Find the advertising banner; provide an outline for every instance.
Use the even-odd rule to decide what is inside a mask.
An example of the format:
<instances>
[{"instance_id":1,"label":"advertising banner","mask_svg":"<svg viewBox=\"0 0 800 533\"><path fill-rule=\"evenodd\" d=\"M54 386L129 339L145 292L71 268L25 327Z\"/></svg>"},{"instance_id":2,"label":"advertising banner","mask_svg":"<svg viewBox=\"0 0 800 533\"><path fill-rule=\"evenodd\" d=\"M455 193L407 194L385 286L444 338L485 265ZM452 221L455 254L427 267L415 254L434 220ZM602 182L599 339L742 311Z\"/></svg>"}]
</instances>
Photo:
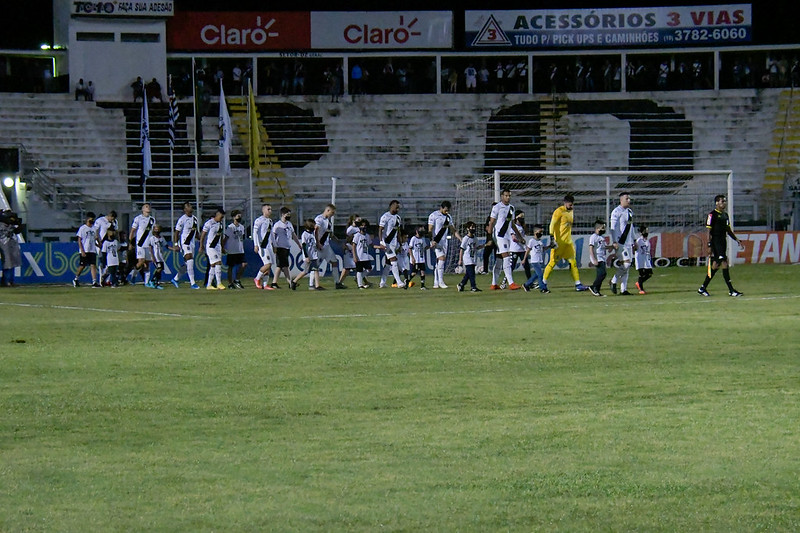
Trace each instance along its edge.
<instances>
[{"instance_id":1,"label":"advertising banner","mask_svg":"<svg viewBox=\"0 0 800 533\"><path fill-rule=\"evenodd\" d=\"M173 0L145 0L127 1L115 0L113 1L72 1L71 14L74 16L101 16L124 17L171 17L175 13Z\"/></svg>"},{"instance_id":2,"label":"advertising banner","mask_svg":"<svg viewBox=\"0 0 800 533\"><path fill-rule=\"evenodd\" d=\"M310 14L306 12L179 12L167 23L167 48L171 51L227 51L250 52L282 50L304 50L310 48Z\"/></svg>"},{"instance_id":3,"label":"advertising banner","mask_svg":"<svg viewBox=\"0 0 800 533\"><path fill-rule=\"evenodd\" d=\"M505 48L524 50L546 48L622 48L630 46L686 46L749 42L752 38L752 16L750 3L725 5L636 8L575 9L472 11L465 11L465 45L472 49Z\"/></svg>"},{"instance_id":4,"label":"advertising banner","mask_svg":"<svg viewBox=\"0 0 800 533\"><path fill-rule=\"evenodd\" d=\"M449 49L453 47L453 17L450 11L416 11L412 12L312 12L311 17L311 45L313 49L391 49L395 50L410 49Z\"/></svg>"}]
</instances>

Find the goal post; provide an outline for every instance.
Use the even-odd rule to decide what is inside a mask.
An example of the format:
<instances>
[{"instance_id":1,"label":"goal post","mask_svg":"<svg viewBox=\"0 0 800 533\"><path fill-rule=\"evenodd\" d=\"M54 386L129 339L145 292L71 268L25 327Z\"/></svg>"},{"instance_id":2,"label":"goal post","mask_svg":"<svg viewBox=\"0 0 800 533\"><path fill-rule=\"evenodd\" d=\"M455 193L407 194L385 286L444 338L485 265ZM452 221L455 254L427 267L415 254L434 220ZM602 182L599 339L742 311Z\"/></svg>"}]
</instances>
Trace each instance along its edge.
<instances>
[{"instance_id":1,"label":"goal post","mask_svg":"<svg viewBox=\"0 0 800 533\"><path fill-rule=\"evenodd\" d=\"M540 223L547 229L553 210L562 204L565 194L572 194L576 200L574 234L591 235L596 219L609 223L611 210L617 205L619 192L630 192L635 222L649 226L652 234L656 232L668 234L676 240L678 235L696 235L690 241L704 240L706 214L714 208L714 195L727 194L728 210L732 224L734 219L733 173L730 169L707 170L619 170L608 171L586 170L497 170L490 174L457 186L454 214L459 225L471 219L481 227L489 213L493 201L499 201L501 191L507 187L512 193L512 204L519 210L526 211L528 224ZM697 258L705 256L705 250L699 250L695 241L688 245L684 242L684 255Z\"/></svg>"}]
</instances>

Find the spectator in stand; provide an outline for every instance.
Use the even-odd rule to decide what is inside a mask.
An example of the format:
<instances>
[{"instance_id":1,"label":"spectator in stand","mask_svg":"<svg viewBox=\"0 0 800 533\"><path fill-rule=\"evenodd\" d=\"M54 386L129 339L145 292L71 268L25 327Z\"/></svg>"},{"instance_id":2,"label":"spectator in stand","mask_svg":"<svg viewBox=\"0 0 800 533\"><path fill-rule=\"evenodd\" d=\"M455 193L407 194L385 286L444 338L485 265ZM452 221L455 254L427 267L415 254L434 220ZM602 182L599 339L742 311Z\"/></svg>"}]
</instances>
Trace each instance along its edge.
<instances>
[{"instance_id":1,"label":"spectator in stand","mask_svg":"<svg viewBox=\"0 0 800 533\"><path fill-rule=\"evenodd\" d=\"M232 78L234 87L233 87L235 94L243 94L242 73L241 67L237 63L234 67L232 71Z\"/></svg>"},{"instance_id":2,"label":"spectator in stand","mask_svg":"<svg viewBox=\"0 0 800 533\"><path fill-rule=\"evenodd\" d=\"M528 91L528 66L527 59L522 59L516 64L517 76L517 92L524 93Z\"/></svg>"},{"instance_id":3,"label":"spectator in stand","mask_svg":"<svg viewBox=\"0 0 800 533\"><path fill-rule=\"evenodd\" d=\"M242 80L243 84L242 87L242 91L252 83L253 74L252 65L247 65L242 75ZM271 81L269 75L267 78L268 81L267 84L269 92L268 94L272 94L272 87L270 84Z\"/></svg>"},{"instance_id":4,"label":"spectator in stand","mask_svg":"<svg viewBox=\"0 0 800 533\"><path fill-rule=\"evenodd\" d=\"M361 67L359 63L355 63L351 70L351 80L350 93L353 95L357 95L362 93L362 82L363 72Z\"/></svg>"},{"instance_id":5,"label":"spectator in stand","mask_svg":"<svg viewBox=\"0 0 800 533\"><path fill-rule=\"evenodd\" d=\"M479 93L484 93L488 92L490 74L488 69L485 63L480 67L482 68L478 71L477 88Z\"/></svg>"},{"instance_id":6,"label":"spectator in stand","mask_svg":"<svg viewBox=\"0 0 800 533\"><path fill-rule=\"evenodd\" d=\"M501 62L498 61L497 65L495 68L495 92L500 93L504 93L506 89L505 80L505 71Z\"/></svg>"},{"instance_id":7,"label":"spectator in stand","mask_svg":"<svg viewBox=\"0 0 800 533\"><path fill-rule=\"evenodd\" d=\"M800 61L796 56L793 60L790 72L791 87L800 87Z\"/></svg>"},{"instance_id":8,"label":"spectator in stand","mask_svg":"<svg viewBox=\"0 0 800 533\"><path fill-rule=\"evenodd\" d=\"M156 78L153 78L146 86L146 91L149 99L152 101L156 99L160 102L163 102L162 90L160 85Z\"/></svg>"},{"instance_id":9,"label":"spectator in stand","mask_svg":"<svg viewBox=\"0 0 800 533\"><path fill-rule=\"evenodd\" d=\"M401 66L396 71L397 76L397 80L399 87L400 92L404 94L408 93L409 91L408 71L405 67Z\"/></svg>"},{"instance_id":10,"label":"spectator in stand","mask_svg":"<svg viewBox=\"0 0 800 533\"><path fill-rule=\"evenodd\" d=\"M89 101L94 101L95 87L92 81L89 81L86 88L86 99Z\"/></svg>"},{"instance_id":11,"label":"spectator in stand","mask_svg":"<svg viewBox=\"0 0 800 533\"><path fill-rule=\"evenodd\" d=\"M294 66L294 75L292 89L293 94L298 94L300 95L305 94L305 68L303 63L298 61Z\"/></svg>"},{"instance_id":12,"label":"spectator in stand","mask_svg":"<svg viewBox=\"0 0 800 533\"><path fill-rule=\"evenodd\" d=\"M515 86L517 74L516 66L510 58L509 59L504 67L505 73L506 90L513 91Z\"/></svg>"},{"instance_id":13,"label":"spectator in stand","mask_svg":"<svg viewBox=\"0 0 800 533\"><path fill-rule=\"evenodd\" d=\"M458 73L455 68L451 69L450 70L448 78L448 91L446 92L452 93L456 93L458 86Z\"/></svg>"},{"instance_id":14,"label":"spectator in stand","mask_svg":"<svg viewBox=\"0 0 800 533\"><path fill-rule=\"evenodd\" d=\"M284 64L281 77L280 88L279 94L283 96L288 95L290 90L291 84L291 77L290 68L289 64Z\"/></svg>"},{"instance_id":15,"label":"spectator in stand","mask_svg":"<svg viewBox=\"0 0 800 533\"><path fill-rule=\"evenodd\" d=\"M577 72L575 82L575 88L576 92L583 92L585 89L585 68L582 61L579 59L577 62Z\"/></svg>"},{"instance_id":16,"label":"spectator in stand","mask_svg":"<svg viewBox=\"0 0 800 533\"><path fill-rule=\"evenodd\" d=\"M550 72L549 76L550 86L550 92L554 94L559 92L559 84L560 72L558 67L554 62L550 66Z\"/></svg>"},{"instance_id":17,"label":"spectator in stand","mask_svg":"<svg viewBox=\"0 0 800 533\"><path fill-rule=\"evenodd\" d=\"M82 77L78 82L75 87L75 101L78 101L79 97L83 97L84 101L88 100L87 99L87 88Z\"/></svg>"},{"instance_id":18,"label":"spectator in stand","mask_svg":"<svg viewBox=\"0 0 800 533\"><path fill-rule=\"evenodd\" d=\"M341 64L342 63L338 63L335 68L333 72L333 83L332 96L335 102L339 103L339 98L343 93L343 68Z\"/></svg>"},{"instance_id":19,"label":"spectator in stand","mask_svg":"<svg viewBox=\"0 0 800 533\"><path fill-rule=\"evenodd\" d=\"M475 92L477 85L477 72L472 63L470 63L464 72L465 78L465 86L467 92Z\"/></svg>"},{"instance_id":20,"label":"spectator in stand","mask_svg":"<svg viewBox=\"0 0 800 533\"><path fill-rule=\"evenodd\" d=\"M670 72L670 68L668 63L665 58L661 63L659 67L659 71L658 75L657 82L658 89L662 91L667 89L668 85L668 81Z\"/></svg>"},{"instance_id":21,"label":"spectator in stand","mask_svg":"<svg viewBox=\"0 0 800 533\"><path fill-rule=\"evenodd\" d=\"M224 85L224 72L220 66L219 67L218 65L213 78L215 90L218 91L219 89L220 83L221 81Z\"/></svg>"},{"instance_id":22,"label":"spectator in stand","mask_svg":"<svg viewBox=\"0 0 800 533\"><path fill-rule=\"evenodd\" d=\"M382 77L383 93L391 93L395 92L395 87L396 83L395 72L391 59L388 59L383 68L382 73Z\"/></svg>"}]
</instances>

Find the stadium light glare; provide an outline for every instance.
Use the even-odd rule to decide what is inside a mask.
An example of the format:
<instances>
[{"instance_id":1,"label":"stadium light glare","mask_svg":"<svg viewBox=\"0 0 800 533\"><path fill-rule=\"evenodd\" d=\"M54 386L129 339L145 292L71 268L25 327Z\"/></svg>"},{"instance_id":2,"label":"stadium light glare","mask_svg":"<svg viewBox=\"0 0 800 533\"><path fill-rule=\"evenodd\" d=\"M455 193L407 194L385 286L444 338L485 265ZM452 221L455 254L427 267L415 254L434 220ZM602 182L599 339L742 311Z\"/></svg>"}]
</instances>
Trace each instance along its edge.
<instances>
[{"instance_id":1,"label":"stadium light glare","mask_svg":"<svg viewBox=\"0 0 800 533\"><path fill-rule=\"evenodd\" d=\"M41 46L40 44L40 49L43 50L50 50L51 48L52 47L48 44L42 44Z\"/></svg>"},{"instance_id":2,"label":"stadium light glare","mask_svg":"<svg viewBox=\"0 0 800 533\"><path fill-rule=\"evenodd\" d=\"M10 189L14 186L14 178L9 176L6 176L3 180L3 186Z\"/></svg>"}]
</instances>

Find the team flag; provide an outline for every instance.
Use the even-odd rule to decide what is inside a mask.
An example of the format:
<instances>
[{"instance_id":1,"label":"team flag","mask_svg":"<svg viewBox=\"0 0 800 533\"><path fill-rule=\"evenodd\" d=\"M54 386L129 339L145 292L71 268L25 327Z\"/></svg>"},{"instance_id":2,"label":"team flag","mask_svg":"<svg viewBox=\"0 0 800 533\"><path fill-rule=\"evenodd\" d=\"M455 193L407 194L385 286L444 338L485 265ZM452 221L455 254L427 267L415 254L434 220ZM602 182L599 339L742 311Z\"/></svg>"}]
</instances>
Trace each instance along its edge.
<instances>
[{"instance_id":1,"label":"team flag","mask_svg":"<svg viewBox=\"0 0 800 533\"><path fill-rule=\"evenodd\" d=\"M170 75L168 79L168 106L169 104L168 113L168 130L170 150L174 151L176 138L176 126L179 119L179 111L172 81L172 76Z\"/></svg>"},{"instance_id":2,"label":"team flag","mask_svg":"<svg viewBox=\"0 0 800 533\"><path fill-rule=\"evenodd\" d=\"M222 85L222 80L220 80L220 96L219 119L219 168L225 175L229 175L231 171L230 158L230 154L232 142L232 133L231 122L226 103L224 92Z\"/></svg>"},{"instance_id":3,"label":"team flag","mask_svg":"<svg viewBox=\"0 0 800 533\"><path fill-rule=\"evenodd\" d=\"M256 177L260 175L260 148L261 144L258 115L255 103L255 99L251 84L248 80L248 89L249 93L248 104L249 126L249 140L250 144L249 149L249 165Z\"/></svg>"},{"instance_id":4,"label":"team flag","mask_svg":"<svg viewBox=\"0 0 800 533\"><path fill-rule=\"evenodd\" d=\"M141 114L140 133L140 145L142 156L141 187L144 189L146 182L150 175L152 168L152 158L150 140L148 104L148 98L146 93L146 89L143 89L143 101Z\"/></svg>"}]
</instances>

